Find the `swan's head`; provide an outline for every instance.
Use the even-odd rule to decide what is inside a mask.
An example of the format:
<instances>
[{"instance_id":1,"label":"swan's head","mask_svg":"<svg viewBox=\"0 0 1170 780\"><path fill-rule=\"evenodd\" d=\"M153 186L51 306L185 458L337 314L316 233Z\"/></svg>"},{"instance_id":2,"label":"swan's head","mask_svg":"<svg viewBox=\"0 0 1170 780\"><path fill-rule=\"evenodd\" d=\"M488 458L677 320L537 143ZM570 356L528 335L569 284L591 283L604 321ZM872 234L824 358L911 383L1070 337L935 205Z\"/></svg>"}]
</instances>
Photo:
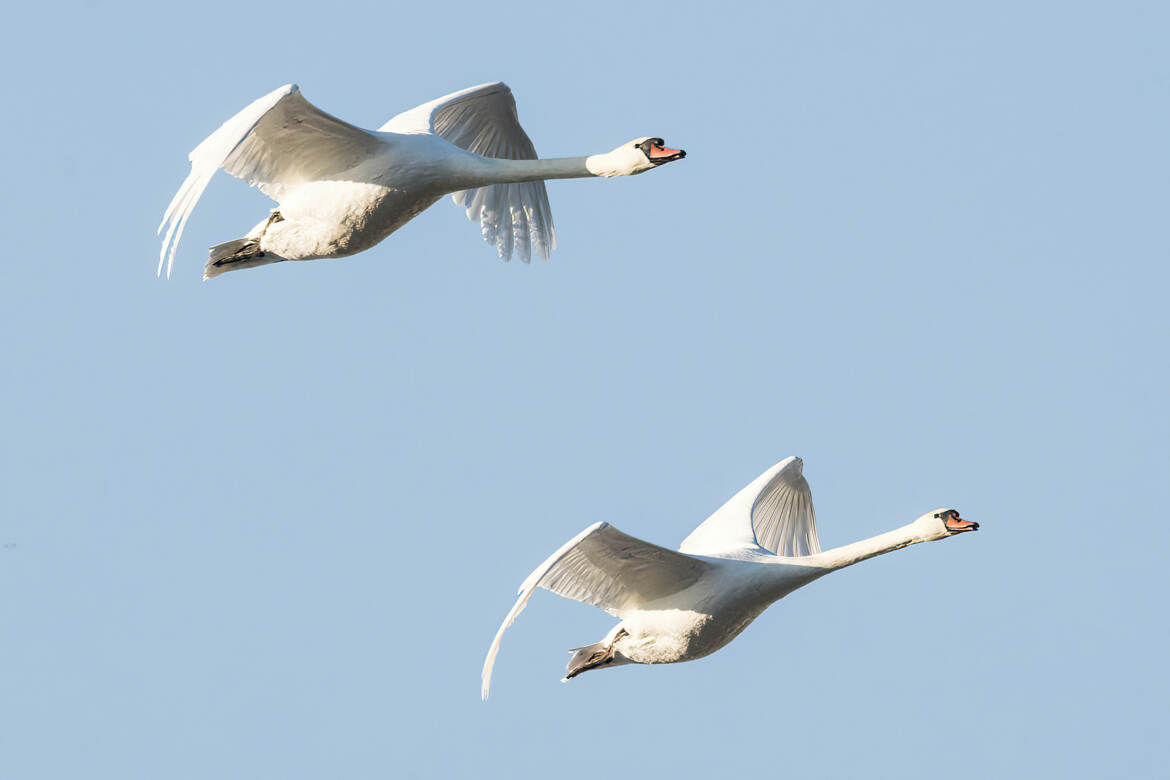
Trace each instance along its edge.
<instances>
[{"instance_id":1,"label":"swan's head","mask_svg":"<svg viewBox=\"0 0 1170 780\"><path fill-rule=\"evenodd\" d=\"M961 519L959 511L949 508L939 508L921 516L915 523L923 528L923 537L926 541L944 538L966 532L978 530L979 526L977 522Z\"/></svg>"},{"instance_id":2,"label":"swan's head","mask_svg":"<svg viewBox=\"0 0 1170 780\"><path fill-rule=\"evenodd\" d=\"M686 156L685 150L667 148L662 138L652 137L640 137L626 143L609 153L589 157L586 164L589 171L595 175L607 177L638 174Z\"/></svg>"}]
</instances>

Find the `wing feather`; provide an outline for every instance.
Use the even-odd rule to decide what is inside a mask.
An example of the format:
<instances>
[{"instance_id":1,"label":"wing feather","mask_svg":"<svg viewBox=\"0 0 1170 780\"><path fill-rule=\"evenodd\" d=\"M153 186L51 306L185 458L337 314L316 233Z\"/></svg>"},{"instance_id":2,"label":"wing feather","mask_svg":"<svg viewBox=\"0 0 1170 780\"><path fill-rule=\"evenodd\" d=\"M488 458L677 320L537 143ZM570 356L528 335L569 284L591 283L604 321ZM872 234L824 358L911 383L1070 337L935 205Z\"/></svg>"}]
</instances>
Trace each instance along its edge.
<instances>
[{"instance_id":1,"label":"wing feather","mask_svg":"<svg viewBox=\"0 0 1170 780\"><path fill-rule=\"evenodd\" d=\"M802 473L803 461L791 456L770 468L732 498L691 533L679 548L683 551L694 554L713 554L758 546L778 555L792 557L811 555L820 551L810 487Z\"/></svg>"},{"instance_id":2,"label":"wing feather","mask_svg":"<svg viewBox=\"0 0 1170 780\"><path fill-rule=\"evenodd\" d=\"M514 98L507 85L497 82L469 88L431 101L394 117L382 127L383 131L405 133L434 133L455 145L480 156L504 159L538 159L535 147L519 123ZM484 239L495 246L500 257L508 261L514 252L523 262L528 262L534 253L546 261L556 245L554 227L544 181L492 185L453 193L452 198L456 204L465 208L469 219L479 222Z\"/></svg>"},{"instance_id":3,"label":"wing feather","mask_svg":"<svg viewBox=\"0 0 1170 780\"><path fill-rule=\"evenodd\" d=\"M601 522L587 528L559 549L525 579L519 589L519 597L505 618L490 646L482 672L482 696L486 700L490 687L490 679L503 634L525 607L531 595L538 586L564 597L595 605L615 615L684 590L699 580L712 566L708 562L646 542L621 532L607 523Z\"/></svg>"},{"instance_id":4,"label":"wing feather","mask_svg":"<svg viewBox=\"0 0 1170 780\"><path fill-rule=\"evenodd\" d=\"M318 109L304 99L296 85L290 83L258 99L228 120L190 153L191 170L165 212L158 232L166 231L161 250L158 271L160 276L165 259L169 278L176 248L188 218L213 175L219 168L258 187L268 196L279 200L285 187L337 175L355 167L384 148L383 142L374 135Z\"/></svg>"},{"instance_id":5,"label":"wing feather","mask_svg":"<svg viewBox=\"0 0 1170 780\"><path fill-rule=\"evenodd\" d=\"M752 523L758 540L761 546L778 554L790 557L810 555L820 551L815 524L815 515L807 482L799 471L788 470L777 475L761 492L752 508Z\"/></svg>"}]
</instances>

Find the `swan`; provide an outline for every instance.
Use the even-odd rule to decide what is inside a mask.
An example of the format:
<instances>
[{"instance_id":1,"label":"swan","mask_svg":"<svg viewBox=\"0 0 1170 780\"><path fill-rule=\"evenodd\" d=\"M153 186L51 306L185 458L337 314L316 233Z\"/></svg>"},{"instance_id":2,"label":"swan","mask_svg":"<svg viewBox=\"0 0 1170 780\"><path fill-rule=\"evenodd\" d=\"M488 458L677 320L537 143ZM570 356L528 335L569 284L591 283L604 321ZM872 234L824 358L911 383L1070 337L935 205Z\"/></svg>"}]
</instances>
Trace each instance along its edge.
<instances>
[{"instance_id":1,"label":"swan","mask_svg":"<svg viewBox=\"0 0 1170 780\"><path fill-rule=\"evenodd\" d=\"M605 154L561 159L538 159L533 144L519 124L513 95L506 85L497 81L452 93L395 116L377 131L364 130L317 109L304 98L295 84L285 85L248 105L190 152L191 171L168 206L157 232L164 235L157 272L161 276L164 259L169 279L175 251L188 218L216 169L248 181L279 204L244 237L211 247L203 279L229 271L289 260L305 260L347 256L373 247L446 194L452 194L505 261L515 252L526 263L533 252L546 260L557 242L543 179L635 175L685 157L685 150L667 148L660 137L639 137Z\"/></svg>"},{"instance_id":2,"label":"swan","mask_svg":"<svg viewBox=\"0 0 1170 780\"><path fill-rule=\"evenodd\" d=\"M563 682L587 671L633 663L650 664L683 662L705 657L729 643L772 603L832 571L915 543L940 539L979 529L979 524L961 518L958 510L938 508L893 531L824 552L820 550L810 489L802 473L803 461L791 456L768 469L696 528L682 543L678 552L631 537L603 521L590 526L555 552L523 581L517 599L492 641L482 672L482 698L488 698L493 666L504 632L514 621L538 586L562 596L594 605L621 619L600 642L574 650Z\"/></svg>"}]
</instances>

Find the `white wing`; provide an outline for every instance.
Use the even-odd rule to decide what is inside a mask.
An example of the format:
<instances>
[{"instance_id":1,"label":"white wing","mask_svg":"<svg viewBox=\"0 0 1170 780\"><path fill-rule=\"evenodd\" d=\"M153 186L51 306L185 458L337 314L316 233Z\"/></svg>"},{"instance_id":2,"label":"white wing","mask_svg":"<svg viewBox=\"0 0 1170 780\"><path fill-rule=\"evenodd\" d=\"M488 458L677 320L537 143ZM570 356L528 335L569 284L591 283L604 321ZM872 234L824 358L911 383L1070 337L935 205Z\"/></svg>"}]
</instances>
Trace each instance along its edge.
<instances>
[{"instance_id":1,"label":"white wing","mask_svg":"<svg viewBox=\"0 0 1170 780\"><path fill-rule=\"evenodd\" d=\"M433 133L457 146L480 156L507 159L537 159L535 148L519 123L514 99L510 90L505 84L497 82L469 88L434 100L398 115L385 124L380 131L403 133ZM453 193L454 203L465 207L469 219L480 222L484 239L496 246L500 257L507 261L514 251L526 263L533 252L547 261L551 249L556 248L555 232L544 181L494 185Z\"/></svg>"},{"instance_id":2,"label":"white wing","mask_svg":"<svg viewBox=\"0 0 1170 780\"><path fill-rule=\"evenodd\" d=\"M758 545L778 555L792 557L814 554L820 551L810 487L802 474L803 461L796 457L789 457L769 469L737 494L692 532L679 547L685 553L705 555L752 547Z\"/></svg>"},{"instance_id":3,"label":"white wing","mask_svg":"<svg viewBox=\"0 0 1170 780\"><path fill-rule=\"evenodd\" d=\"M166 210L159 231L167 230L160 253L159 275L165 258L169 277L175 251L187 219L214 173L219 168L260 188L268 196L279 201L283 187L334 176L354 167L383 149L385 144L374 135L319 110L304 99L296 85L285 85L254 102L226 122L190 153L191 171Z\"/></svg>"},{"instance_id":4,"label":"white wing","mask_svg":"<svg viewBox=\"0 0 1170 780\"><path fill-rule=\"evenodd\" d=\"M552 555L520 585L518 600L510 610L493 640L484 664L482 695L487 698L493 666L503 634L524 608L533 591L539 586L565 597L591 604L619 616L625 611L684 590L694 584L711 568L711 564L684 554L648 543L623 533L603 521L587 528Z\"/></svg>"}]
</instances>

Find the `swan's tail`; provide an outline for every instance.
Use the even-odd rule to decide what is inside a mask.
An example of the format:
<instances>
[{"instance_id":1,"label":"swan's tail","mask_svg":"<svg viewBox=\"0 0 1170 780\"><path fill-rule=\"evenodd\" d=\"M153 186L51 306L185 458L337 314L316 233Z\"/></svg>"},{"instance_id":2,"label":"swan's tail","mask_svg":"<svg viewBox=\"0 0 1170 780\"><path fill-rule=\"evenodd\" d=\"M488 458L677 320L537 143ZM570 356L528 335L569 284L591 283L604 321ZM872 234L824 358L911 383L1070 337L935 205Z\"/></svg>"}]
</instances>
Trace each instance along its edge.
<instances>
[{"instance_id":1,"label":"swan's tail","mask_svg":"<svg viewBox=\"0 0 1170 780\"><path fill-rule=\"evenodd\" d=\"M205 264L203 278L207 280L228 271L243 269L283 261L285 258L261 250L258 240L251 238L241 238L213 246L209 251L209 261Z\"/></svg>"}]
</instances>

